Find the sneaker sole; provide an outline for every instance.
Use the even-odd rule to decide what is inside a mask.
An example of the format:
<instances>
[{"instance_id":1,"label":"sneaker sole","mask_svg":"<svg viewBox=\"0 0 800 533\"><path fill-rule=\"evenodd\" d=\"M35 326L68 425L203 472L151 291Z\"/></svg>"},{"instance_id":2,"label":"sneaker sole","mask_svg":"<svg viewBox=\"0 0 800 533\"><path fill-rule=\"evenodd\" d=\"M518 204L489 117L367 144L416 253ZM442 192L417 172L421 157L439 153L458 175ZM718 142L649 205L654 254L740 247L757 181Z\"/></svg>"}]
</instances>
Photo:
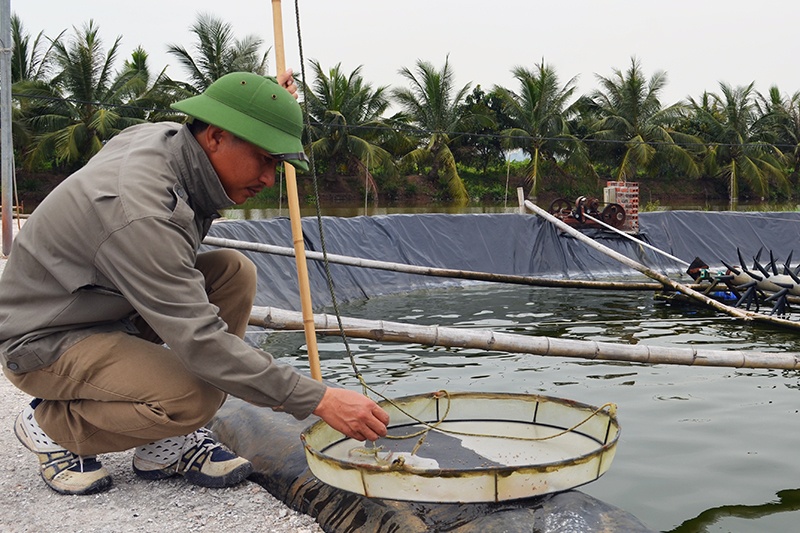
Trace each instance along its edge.
<instances>
[{"instance_id":1,"label":"sneaker sole","mask_svg":"<svg viewBox=\"0 0 800 533\"><path fill-rule=\"evenodd\" d=\"M236 485L245 480L253 471L252 463L246 462L222 476L209 476L197 471L189 471L184 473L184 477L191 483L202 487L213 488L224 488Z\"/></svg>"},{"instance_id":2,"label":"sneaker sole","mask_svg":"<svg viewBox=\"0 0 800 533\"><path fill-rule=\"evenodd\" d=\"M103 492L111 488L113 481L111 477L107 476L100 478L88 486L77 490L68 488L60 485L57 479L49 480L42 474L41 476L46 485L59 494L68 495L89 495Z\"/></svg>"},{"instance_id":3,"label":"sneaker sole","mask_svg":"<svg viewBox=\"0 0 800 533\"><path fill-rule=\"evenodd\" d=\"M145 480L152 481L167 479L178 475L177 471L173 468L168 469L144 470L138 469L134 464L133 469L134 473L139 477Z\"/></svg>"},{"instance_id":4,"label":"sneaker sole","mask_svg":"<svg viewBox=\"0 0 800 533\"><path fill-rule=\"evenodd\" d=\"M36 453L40 453L35 448L33 442L28 434L24 428L24 422L22 421L23 413L20 413L15 420L14 427L14 431L15 435L21 444L30 451Z\"/></svg>"}]
</instances>

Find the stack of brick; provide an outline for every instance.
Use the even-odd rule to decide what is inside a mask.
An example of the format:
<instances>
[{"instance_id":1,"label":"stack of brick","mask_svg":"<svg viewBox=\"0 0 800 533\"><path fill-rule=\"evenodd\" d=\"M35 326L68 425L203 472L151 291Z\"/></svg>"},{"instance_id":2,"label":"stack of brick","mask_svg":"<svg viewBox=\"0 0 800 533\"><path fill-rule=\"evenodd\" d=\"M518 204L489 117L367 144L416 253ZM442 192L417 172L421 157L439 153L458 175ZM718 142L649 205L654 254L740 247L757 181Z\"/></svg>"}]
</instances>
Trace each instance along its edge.
<instances>
[{"instance_id":1,"label":"stack of brick","mask_svg":"<svg viewBox=\"0 0 800 533\"><path fill-rule=\"evenodd\" d=\"M605 203L615 203L621 205L624 209L626 217L622 230L628 232L635 233L639 233L639 222L638 218L639 202L639 187L637 182L615 181L608 181L607 185L604 189L604 197Z\"/></svg>"}]
</instances>

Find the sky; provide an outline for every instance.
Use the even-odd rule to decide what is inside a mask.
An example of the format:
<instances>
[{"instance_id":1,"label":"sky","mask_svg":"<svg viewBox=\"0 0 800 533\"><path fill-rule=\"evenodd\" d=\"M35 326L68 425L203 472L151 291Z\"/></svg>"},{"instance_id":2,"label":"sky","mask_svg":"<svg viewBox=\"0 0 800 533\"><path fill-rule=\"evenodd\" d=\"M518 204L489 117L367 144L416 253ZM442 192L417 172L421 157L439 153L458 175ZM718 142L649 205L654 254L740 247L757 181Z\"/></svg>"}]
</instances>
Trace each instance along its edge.
<instances>
[{"instance_id":1,"label":"sky","mask_svg":"<svg viewBox=\"0 0 800 533\"><path fill-rule=\"evenodd\" d=\"M514 90L519 89L511 71L519 65L531 69L543 61L555 69L563 86L575 76L578 96L599 88L597 76L612 77L615 70L626 71L635 56L648 77L659 71L667 72L667 84L661 95L662 104L669 105L689 96L699 98L704 91L719 92L720 81L735 87L755 82L755 89L765 94L773 84L785 95L800 91L800 34L795 26L800 17L800 2L791 0L676 0L656 2L651 0L570 0L543 2L532 0L406 0L399 2L356 0L299 0L300 39L298 35L294 1L281 1L286 64L300 72L300 43L306 60L317 59L326 70L339 63L347 75L361 65L363 79L374 86L407 87L407 81L397 73L403 66L413 71L418 60L427 61L439 70L448 59L458 87L480 84L486 91L496 84ZM174 58L165 52L168 44L179 44L190 50L195 42L190 30L199 13L208 13L232 25L236 38L255 35L271 47L269 72L275 72L272 2L267 0L167 0L130 3L93 0L11 0L11 11L19 15L27 32L53 37L65 29L69 35L93 18L106 48L122 35L118 67L139 44L149 53L151 70L166 69L173 79L186 79L186 74Z\"/></svg>"}]
</instances>

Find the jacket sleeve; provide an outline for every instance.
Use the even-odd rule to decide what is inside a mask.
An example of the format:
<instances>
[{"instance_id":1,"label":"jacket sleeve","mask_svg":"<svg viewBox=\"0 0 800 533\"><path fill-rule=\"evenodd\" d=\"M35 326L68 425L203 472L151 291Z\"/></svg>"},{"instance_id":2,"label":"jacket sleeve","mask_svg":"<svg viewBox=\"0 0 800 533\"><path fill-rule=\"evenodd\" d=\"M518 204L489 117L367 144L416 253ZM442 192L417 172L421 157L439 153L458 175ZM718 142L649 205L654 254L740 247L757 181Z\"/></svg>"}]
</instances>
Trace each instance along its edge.
<instances>
[{"instance_id":1,"label":"jacket sleeve","mask_svg":"<svg viewBox=\"0 0 800 533\"><path fill-rule=\"evenodd\" d=\"M195 268L196 251L191 230L157 216L133 221L116 231L99 247L95 262L99 271L107 277L192 373L228 393L257 405L282 409L301 419L312 413L321 400L326 386L300 373L290 365L277 363L269 353L252 347L237 336L227 332L226 324L217 314L218 309L208 301L203 274Z\"/></svg>"}]
</instances>

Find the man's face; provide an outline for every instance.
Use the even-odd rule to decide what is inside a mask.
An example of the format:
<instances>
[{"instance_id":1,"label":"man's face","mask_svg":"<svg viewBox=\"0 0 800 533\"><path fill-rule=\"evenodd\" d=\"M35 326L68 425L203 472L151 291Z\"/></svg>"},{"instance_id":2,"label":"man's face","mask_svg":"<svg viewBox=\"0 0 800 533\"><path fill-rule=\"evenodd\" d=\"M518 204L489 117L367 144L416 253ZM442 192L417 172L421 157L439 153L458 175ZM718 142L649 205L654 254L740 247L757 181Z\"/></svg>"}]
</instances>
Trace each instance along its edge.
<instances>
[{"instance_id":1,"label":"man's face","mask_svg":"<svg viewBox=\"0 0 800 533\"><path fill-rule=\"evenodd\" d=\"M264 188L274 186L276 168L279 162L264 150L238 138L225 130L219 130L213 134L212 149L207 152L210 160L228 197L237 204L242 204L249 198L254 196Z\"/></svg>"}]
</instances>

